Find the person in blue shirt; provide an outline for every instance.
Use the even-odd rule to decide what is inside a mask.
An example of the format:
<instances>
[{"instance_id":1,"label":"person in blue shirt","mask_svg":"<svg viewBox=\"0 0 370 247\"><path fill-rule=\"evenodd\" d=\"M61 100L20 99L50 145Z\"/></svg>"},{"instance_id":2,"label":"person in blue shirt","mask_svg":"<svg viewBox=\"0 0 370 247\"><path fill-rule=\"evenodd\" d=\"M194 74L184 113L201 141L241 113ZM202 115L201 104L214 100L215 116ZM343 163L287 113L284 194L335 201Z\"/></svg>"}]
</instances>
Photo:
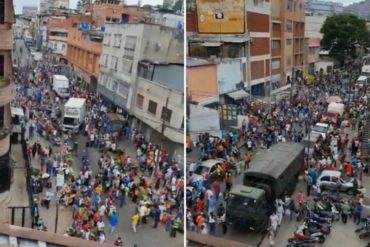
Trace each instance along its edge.
<instances>
[{"instance_id":1,"label":"person in blue shirt","mask_svg":"<svg viewBox=\"0 0 370 247\"><path fill-rule=\"evenodd\" d=\"M112 234L114 232L115 228L116 227L118 222L118 218L115 212L114 211L110 217L109 221L110 225L110 234Z\"/></svg>"},{"instance_id":2,"label":"person in blue shirt","mask_svg":"<svg viewBox=\"0 0 370 247\"><path fill-rule=\"evenodd\" d=\"M355 221L356 225L359 225L361 220L363 209L363 205L362 207L361 203L357 203L357 204L354 211L354 223Z\"/></svg>"}]
</instances>

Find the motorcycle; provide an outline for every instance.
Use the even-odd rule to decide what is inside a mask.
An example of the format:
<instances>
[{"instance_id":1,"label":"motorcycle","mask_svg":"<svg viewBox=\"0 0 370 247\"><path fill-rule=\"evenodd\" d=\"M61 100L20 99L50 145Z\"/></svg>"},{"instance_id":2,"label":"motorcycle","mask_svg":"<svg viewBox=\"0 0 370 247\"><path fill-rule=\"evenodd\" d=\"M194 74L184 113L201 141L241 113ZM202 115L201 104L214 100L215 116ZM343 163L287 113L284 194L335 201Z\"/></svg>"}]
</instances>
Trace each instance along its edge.
<instances>
[{"instance_id":1,"label":"motorcycle","mask_svg":"<svg viewBox=\"0 0 370 247\"><path fill-rule=\"evenodd\" d=\"M370 230L370 216L368 216L366 217L361 219L361 220L364 224L360 227L355 230L356 234L357 233L361 232L365 230L366 231Z\"/></svg>"},{"instance_id":2,"label":"motorcycle","mask_svg":"<svg viewBox=\"0 0 370 247\"><path fill-rule=\"evenodd\" d=\"M308 230L312 232L321 231L323 234L328 235L331 233L331 229L329 225L324 223L320 223L314 220L307 219L306 221L308 228Z\"/></svg>"},{"instance_id":3,"label":"motorcycle","mask_svg":"<svg viewBox=\"0 0 370 247\"><path fill-rule=\"evenodd\" d=\"M325 223L329 225L331 228L332 224L332 220L333 222L332 218L323 217L319 215L314 212L310 212L310 210L308 214L308 219L311 219L316 221L320 223Z\"/></svg>"},{"instance_id":4,"label":"motorcycle","mask_svg":"<svg viewBox=\"0 0 370 247\"><path fill-rule=\"evenodd\" d=\"M308 243L324 243L325 241L325 236L320 231L312 233L310 233L307 231L307 227L306 223L303 223L294 233L293 235L288 238L288 242L295 242L293 241ZM306 232L306 236L305 234Z\"/></svg>"},{"instance_id":5,"label":"motorcycle","mask_svg":"<svg viewBox=\"0 0 370 247\"><path fill-rule=\"evenodd\" d=\"M330 218L331 218L336 221L339 221L340 217L340 213L339 212L334 204L330 202L326 204L320 201L315 203L315 208L314 212L323 217Z\"/></svg>"}]
</instances>

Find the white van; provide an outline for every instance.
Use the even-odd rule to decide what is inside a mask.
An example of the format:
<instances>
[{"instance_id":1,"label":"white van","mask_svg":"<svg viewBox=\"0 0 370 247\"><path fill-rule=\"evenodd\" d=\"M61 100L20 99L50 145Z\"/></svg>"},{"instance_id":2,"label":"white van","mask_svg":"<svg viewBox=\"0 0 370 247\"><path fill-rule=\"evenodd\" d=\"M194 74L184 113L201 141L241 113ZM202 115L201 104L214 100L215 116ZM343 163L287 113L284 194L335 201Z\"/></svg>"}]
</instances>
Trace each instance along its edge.
<instances>
[{"instance_id":1,"label":"white van","mask_svg":"<svg viewBox=\"0 0 370 247\"><path fill-rule=\"evenodd\" d=\"M329 131L329 125L325 123L316 123L316 125L312 128L312 132L314 133L318 133L321 134L324 139L326 139L326 137Z\"/></svg>"}]
</instances>

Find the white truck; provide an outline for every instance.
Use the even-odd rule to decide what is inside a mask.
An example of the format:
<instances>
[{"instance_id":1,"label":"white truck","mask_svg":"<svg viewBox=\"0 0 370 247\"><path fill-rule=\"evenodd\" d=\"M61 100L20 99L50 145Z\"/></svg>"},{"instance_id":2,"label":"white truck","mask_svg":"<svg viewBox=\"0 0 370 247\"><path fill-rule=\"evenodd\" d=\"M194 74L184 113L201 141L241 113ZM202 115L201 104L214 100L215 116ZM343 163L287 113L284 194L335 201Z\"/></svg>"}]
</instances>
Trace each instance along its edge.
<instances>
[{"instance_id":1,"label":"white truck","mask_svg":"<svg viewBox=\"0 0 370 247\"><path fill-rule=\"evenodd\" d=\"M68 78L63 75L53 75L53 91L60 97L64 98L68 98L70 95L69 85L69 81Z\"/></svg>"},{"instance_id":2,"label":"white truck","mask_svg":"<svg viewBox=\"0 0 370 247\"><path fill-rule=\"evenodd\" d=\"M64 107L63 118L63 131L71 131L74 133L78 133L81 126L85 118L86 110L86 99L82 98L71 98L65 103Z\"/></svg>"}]
</instances>

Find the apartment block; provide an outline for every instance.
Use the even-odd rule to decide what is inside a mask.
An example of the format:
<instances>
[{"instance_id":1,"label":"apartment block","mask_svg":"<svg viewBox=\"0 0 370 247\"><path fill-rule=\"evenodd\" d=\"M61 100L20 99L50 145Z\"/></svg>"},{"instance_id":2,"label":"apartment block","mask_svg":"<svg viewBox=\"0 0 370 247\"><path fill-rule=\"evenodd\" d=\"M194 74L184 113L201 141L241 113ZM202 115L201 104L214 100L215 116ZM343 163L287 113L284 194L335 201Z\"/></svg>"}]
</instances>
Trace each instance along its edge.
<instances>
[{"instance_id":1,"label":"apartment block","mask_svg":"<svg viewBox=\"0 0 370 247\"><path fill-rule=\"evenodd\" d=\"M141 22L144 18L144 11L138 6L124 6L117 4L107 3L101 2L103 3L94 3L92 11L92 15L95 26L99 27L105 25L105 23L123 23L121 24L130 23L137 23Z\"/></svg>"},{"instance_id":2,"label":"apartment block","mask_svg":"<svg viewBox=\"0 0 370 247\"><path fill-rule=\"evenodd\" d=\"M305 35L307 46L308 49L306 50L307 56L307 66L308 72L312 74L318 71L320 60L319 61L320 43L321 39L323 35L320 31L320 30L324 23L327 17L325 16L307 16L306 14L305 21Z\"/></svg>"},{"instance_id":3,"label":"apartment block","mask_svg":"<svg viewBox=\"0 0 370 247\"><path fill-rule=\"evenodd\" d=\"M241 83L253 96L264 96L275 90L281 91L286 88L286 84L291 82L293 73L299 74L305 67L304 19L305 15L304 5L301 0L278 0L274 1L264 0L252 0L238 1L224 0L216 3L210 0L197 0L190 3L187 7L187 35L188 39L187 52L190 57L202 58L217 64L222 64L223 60L227 59L229 63L240 64L240 77L235 75L233 83L230 79L227 83L234 86L225 86L224 80L218 81L224 84L221 88L229 88L229 90L239 90ZM221 93L227 93L224 89Z\"/></svg>"},{"instance_id":4,"label":"apartment block","mask_svg":"<svg viewBox=\"0 0 370 247\"><path fill-rule=\"evenodd\" d=\"M12 81L9 79L12 74L12 67L13 61L12 57L13 43L13 32L12 28L14 21L14 17L13 0L1 0L0 3L0 193L9 190L11 181L10 160L10 136L12 128L11 111L10 103L15 98Z\"/></svg>"},{"instance_id":5,"label":"apartment block","mask_svg":"<svg viewBox=\"0 0 370 247\"><path fill-rule=\"evenodd\" d=\"M173 88L177 81L181 79L181 86L183 82L182 66L176 66L176 64L183 64L184 55L183 52L183 31L173 28L150 24L106 24L103 43L103 49L100 61L100 70L101 74L99 78L98 92L113 108L122 110L129 120L133 127L146 130L145 135L148 138L156 133L160 132L160 128L144 128L144 126L154 126L150 119L157 119L153 122L161 122L161 113L164 103L165 96L171 92L170 98L174 97L183 94L183 90ZM147 116L147 106L150 93L140 90L152 81L154 86L158 87L158 92L168 92L163 94L162 101L151 99L159 106L158 111L151 111L150 116ZM177 130L181 129L181 121L176 116L178 108L171 109L172 117L165 123ZM178 142L179 134L170 133L170 128L163 133L170 140ZM145 111L137 107L142 98ZM173 84L169 83L173 79ZM170 64L165 67L164 64Z\"/></svg>"},{"instance_id":6,"label":"apartment block","mask_svg":"<svg viewBox=\"0 0 370 247\"><path fill-rule=\"evenodd\" d=\"M51 52L51 56L55 64L56 63L62 63L67 64L67 59L66 59L68 44L68 32L69 28L78 26L82 23L91 23L92 21L91 16L73 15L68 17L60 16L56 16L52 17L47 23L46 27L47 33L47 48Z\"/></svg>"},{"instance_id":7,"label":"apartment block","mask_svg":"<svg viewBox=\"0 0 370 247\"><path fill-rule=\"evenodd\" d=\"M306 46L305 39L305 14L304 3L300 0L280 0L278 1L272 1L271 16L272 31L271 34L272 39L271 44L271 53L272 57L271 64L271 79L272 85L271 89L273 90L291 83L293 79L297 79L305 68L306 64L305 50Z\"/></svg>"},{"instance_id":8,"label":"apartment block","mask_svg":"<svg viewBox=\"0 0 370 247\"><path fill-rule=\"evenodd\" d=\"M100 72L99 65L99 61L102 51L103 33L99 31L90 30L84 31L72 27L68 29L68 47L67 54L68 64L70 65L72 74L74 79L81 82L85 85L85 90L93 92L97 92L97 83Z\"/></svg>"}]
</instances>

